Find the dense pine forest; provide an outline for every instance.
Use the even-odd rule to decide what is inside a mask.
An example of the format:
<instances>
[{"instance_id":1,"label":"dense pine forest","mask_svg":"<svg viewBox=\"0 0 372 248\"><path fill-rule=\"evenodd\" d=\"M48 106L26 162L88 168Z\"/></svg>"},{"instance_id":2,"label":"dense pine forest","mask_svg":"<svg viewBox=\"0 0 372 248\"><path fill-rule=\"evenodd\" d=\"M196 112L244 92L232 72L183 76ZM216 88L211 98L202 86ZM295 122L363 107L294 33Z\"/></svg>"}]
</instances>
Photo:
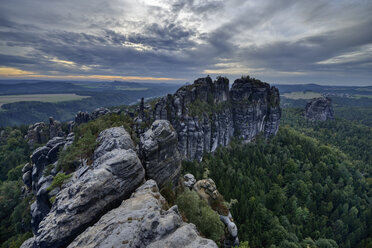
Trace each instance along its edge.
<instances>
[{"instance_id":1,"label":"dense pine forest","mask_svg":"<svg viewBox=\"0 0 372 248\"><path fill-rule=\"evenodd\" d=\"M232 212L238 227L240 240L249 241L249 247L371 247L372 220L371 209L371 171L372 128L341 119L320 123L308 123L301 117L302 111L294 109L285 109L283 124L277 136L268 142L260 138L250 144L242 145L237 139L227 148L219 148L216 153L206 155L202 162L184 162L184 171L192 173L198 178L211 177L227 201L238 202L232 206Z\"/></svg>"},{"instance_id":2,"label":"dense pine forest","mask_svg":"<svg viewBox=\"0 0 372 248\"><path fill-rule=\"evenodd\" d=\"M371 182L372 155L372 127L344 119L315 123L305 121L302 116L303 110L290 108L284 110L282 122L278 135L270 141L260 138L249 144L243 144L238 140L234 140L229 147L219 149L213 154L206 154L201 162L184 162L184 172L191 172L199 179L209 177L213 179L226 201L232 203L231 211L238 226L240 240L248 247L372 247ZM31 151L24 139L27 130L25 126L2 129L0 141L0 206L2 210L0 214L0 241L3 247L19 247L22 242L30 236L30 204L34 201L22 194L21 168L29 159ZM129 129L127 117L101 117L84 125L75 130L79 138L74 147L77 153L81 151L89 152L93 149L89 145L100 131L113 125L125 125ZM61 152L61 159L68 161L67 155Z\"/></svg>"},{"instance_id":3,"label":"dense pine forest","mask_svg":"<svg viewBox=\"0 0 372 248\"><path fill-rule=\"evenodd\" d=\"M27 132L27 126L22 126L20 127L10 127L0 130L0 210L0 239L1 247L19 247L23 241L32 236L31 227L30 205L33 200L22 195L22 188L23 184L22 177L22 169L24 165L29 159L31 151L24 137Z\"/></svg>"}]
</instances>

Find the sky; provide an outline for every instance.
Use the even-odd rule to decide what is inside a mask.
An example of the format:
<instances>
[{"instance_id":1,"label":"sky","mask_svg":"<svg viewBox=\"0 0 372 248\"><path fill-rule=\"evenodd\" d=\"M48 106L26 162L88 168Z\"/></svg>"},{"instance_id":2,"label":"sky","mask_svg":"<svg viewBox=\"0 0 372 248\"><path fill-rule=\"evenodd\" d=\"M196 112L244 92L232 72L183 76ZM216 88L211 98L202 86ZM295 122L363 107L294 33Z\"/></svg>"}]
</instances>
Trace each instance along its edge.
<instances>
[{"instance_id":1,"label":"sky","mask_svg":"<svg viewBox=\"0 0 372 248\"><path fill-rule=\"evenodd\" d=\"M191 82L196 78L208 75L214 77L221 75L233 80L243 75L248 75L272 83L280 84L311 83L335 85L372 85L372 0L366 0L260 0L112 0L0 0L0 79L15 78L38 79L149 81L160 82Z\"/></svg>"}]
</instances>

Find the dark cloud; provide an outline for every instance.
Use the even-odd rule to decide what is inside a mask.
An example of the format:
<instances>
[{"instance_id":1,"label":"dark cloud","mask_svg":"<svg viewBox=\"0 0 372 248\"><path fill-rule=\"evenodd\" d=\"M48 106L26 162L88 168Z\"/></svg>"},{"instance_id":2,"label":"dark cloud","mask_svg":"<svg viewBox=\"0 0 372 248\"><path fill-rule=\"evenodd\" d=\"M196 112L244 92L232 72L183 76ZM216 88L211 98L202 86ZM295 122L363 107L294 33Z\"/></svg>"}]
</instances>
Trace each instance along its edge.
<instances>
[{"instance_id":1,"label":"dark cloud","mask_svg":"<svg viewBox=\"0 0 372 248\"><path fill-rule=\"evenodd\" d=\"M115 0L104 2L97 0L85 1L23 0L8 1L0 0L0 66L12 67L47 75L53 74L68 75L121 75L171 77L189 80L202 74L230 74L234 77L244 74L252 74L256 77L285 83L290 81L305 82L344 83L352 77L360 83L372 84L372 28L372 3L368 1L347 1L325 0L305 1L283 0L255 1L235 0L227 1L213 0L134 1L126 0Z\"/></svg>"}]
</instances>

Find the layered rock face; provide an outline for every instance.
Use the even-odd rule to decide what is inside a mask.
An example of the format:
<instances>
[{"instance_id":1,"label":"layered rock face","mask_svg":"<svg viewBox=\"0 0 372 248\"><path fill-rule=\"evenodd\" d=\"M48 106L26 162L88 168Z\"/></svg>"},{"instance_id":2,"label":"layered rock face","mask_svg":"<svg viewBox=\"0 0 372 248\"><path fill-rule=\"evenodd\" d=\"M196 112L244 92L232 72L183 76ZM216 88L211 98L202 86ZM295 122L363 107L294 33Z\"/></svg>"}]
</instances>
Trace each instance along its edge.
<instances>
[{"instance_id":1,"label":"layered rock face","mask_svg":"<svg viewBox=\"0 0 372 248\"><path fill-rule=\"evenodd\" d=\"M26 140L27 140L29 145L32 146L36 144L42 144L47 142L49 137L49 135L47 127L45 123L43 122L39 122L29 126L27 135L26 136Z\"/></svg>"},{"instance_id":2,"label":"layered rock face","mask_svg":"<svg viewBox=\"0 0 372 248\"><path fill-rule=\"evenodd\" d=\"M52 181L56 171L52 169L51 170L48 175L45 174L45 170L47 166L55 167L57 160L57 155L61 147L65 146L66 140L62 137L56 137L47 142L45 146L37 148L31 156L32 163L29 163L24 166L22 170L23 175L22 178L25 185L28 191L33 193L36 197L36 201L31 205L31 210L32 220L31 222L32 230L34 234L37 232L39 224L49 211L51 206L47 189L50 185Z\"/></svg>"},{"instance_id":3,"label":"layered rock face","mask_svg":"<svg viewBox=\"0 0 372 248\"><path fill-rule=\"evenodd\" d=\"M181 170L181 157L177 149L177 133L168 121L164 120L157 120L152 124L151 128L142 135L140 139L140 153L146 172L146 177L150 179L154 179L161 189L167 182L172 182L175 186Z\"/></svg>"},{"instance_id":4,"label":"layered rock face","mask_svg":"<svg viewBox=\"0 0 372 248\"><path fill-rule=\"evenodd\" d=\"M25 137L28 142L28 144L32 147L36 144L45 144L48 140L53 138L56 137L63 137L66 135L65 134L62 130L62 126L60 122L53 119L55 118L51 117L49 119L49 125L48 125L43 122L39 122L29 126L27 135Z\"/></svg>"},{"instance_id":5,"label":"layered rock face","mask_svg":"<svg viewBox=\"0 0 372 248\"><path fill-rule=\"evenodd\" d=\"M129 135L122 127L108 129L102 132L97 139L101 144L95 150L93 166L83 166L73 174L72 181L56 195L55 201L50 211L40 224L35 239L35 247L62 247L66 246L80 233L97 220L102 214L115 207L124 199L128 197L135 189L143 183L145 174L144 170L138 157L134 150L135 148Z\"/></svg>"},{"instance_id":6,"label":"layered rock face","mask_svg":"<svg viewBox=\"0 0 372 248\"><path fill-rule=\"evenodd\" d=\"M307 103L305 111L305 118L311 121L324 121L332 119L334 119L334 113L331 99L327 97L318 97L320 98L315 98L311 100L311 101Z\"/></svg>"},{"instance_id":7,"label":"layered rock face","mask_svg":"<svg viewBox=\"0 0 372 248\"><path fill-rule=\"evenodd\" d=\"M281 110L279 106L279 92L275 87L271 87L266 83L248 77L243 79L236 79L230 91L228 78L219 77L214 83L210 77L196 79L194 84L181 87L175 94L162 98L155 106L153 117L157 120L162 119L169 120L178 133L178 149L183 158L193 160L195 159L200 160L204 152L213 152L219 146L226 146L230 141L233 136L237 136L248 142L252 140L256 135L262 132L268 138L277 133L281 114Z\"/></svg>"},{"instance_id":8,"label":"layered rock face","mask_svg":"<svg viewBox=\"0 0 372 248\"><path fill-rule=\"evenodd\" d=\"M153 180L149 180L135 191L130 198L122 202L121 206L104 215L96 224L89 228L75 239L68 247L70 248L85 247L177 247L218 247L213 241L206 239L200 237L194 225L184 223L180 215L176 205L165 212L166 202L159 192L156 182Z\"/></svg>"}]
</instances>

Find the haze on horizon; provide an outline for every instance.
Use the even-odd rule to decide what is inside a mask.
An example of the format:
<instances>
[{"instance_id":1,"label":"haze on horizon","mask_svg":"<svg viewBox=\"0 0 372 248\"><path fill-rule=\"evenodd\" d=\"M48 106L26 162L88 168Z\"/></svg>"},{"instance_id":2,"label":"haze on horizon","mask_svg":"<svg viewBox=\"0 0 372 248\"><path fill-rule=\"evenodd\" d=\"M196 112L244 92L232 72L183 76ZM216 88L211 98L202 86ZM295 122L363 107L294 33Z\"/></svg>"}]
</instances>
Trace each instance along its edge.
<instances>
[{"instance_id":1,"label":"haze on horizon","mask_svg":"<svg viewBox=\"0 0 372 248\"><path fill-rule=\"evenodd\" d=\"M231 79L248 74L270 83L307 83L349 85L372 85L372 1L364 0L323 0L307 1L285 0L250 1L240 0L148 0L144 1L124 0L102 1L98 0L66 1L48 0L0 0L0 79L13 78L39 79L110 80L186 82L207 74L212 76L223 75Z\"/></svg>"}]
</instances>

